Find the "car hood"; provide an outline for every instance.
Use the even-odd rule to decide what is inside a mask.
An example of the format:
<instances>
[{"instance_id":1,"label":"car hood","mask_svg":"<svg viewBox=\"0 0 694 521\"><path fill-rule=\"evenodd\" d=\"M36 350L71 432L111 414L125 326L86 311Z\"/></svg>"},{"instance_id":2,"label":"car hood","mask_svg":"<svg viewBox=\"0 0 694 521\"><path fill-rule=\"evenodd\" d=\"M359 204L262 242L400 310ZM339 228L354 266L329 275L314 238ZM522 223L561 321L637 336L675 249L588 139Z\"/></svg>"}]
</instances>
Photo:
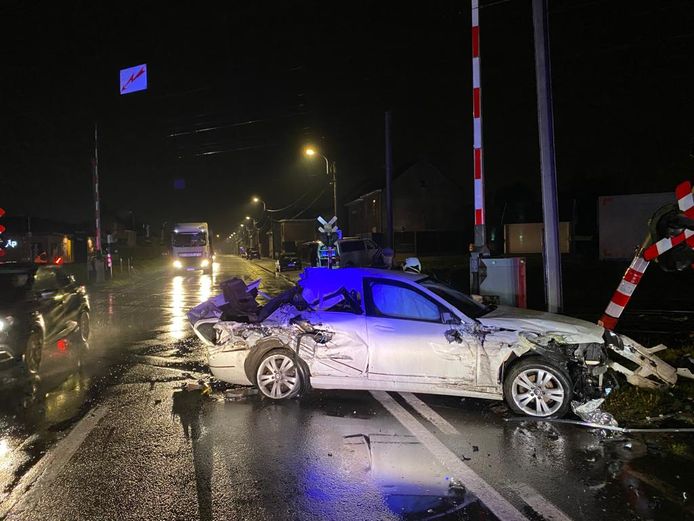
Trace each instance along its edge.
<instances>
[{"instance_id":1,"label":"car hood","mask_svg":"<svg viewBox=\"0 0 694 521\"><path fill-rule=\"evenodd\" d=\"M557 314L511 307L499 306L498 308L478 319L483 325L519 331L529 331L541 334L556 333L566 336L566 343L603 343L604 328L595 324L575 318Z\"/></svg>"}]
</instances>

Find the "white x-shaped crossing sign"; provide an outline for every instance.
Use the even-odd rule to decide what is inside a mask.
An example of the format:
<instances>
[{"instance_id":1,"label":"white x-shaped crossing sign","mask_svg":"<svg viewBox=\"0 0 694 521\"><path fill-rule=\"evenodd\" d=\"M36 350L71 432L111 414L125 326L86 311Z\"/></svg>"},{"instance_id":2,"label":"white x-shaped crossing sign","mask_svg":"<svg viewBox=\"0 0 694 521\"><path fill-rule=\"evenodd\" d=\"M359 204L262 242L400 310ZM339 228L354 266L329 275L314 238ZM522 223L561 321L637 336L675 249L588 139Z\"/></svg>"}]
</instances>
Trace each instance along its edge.
<instances>
[{"instance_id":1,"label":"white x-shaped crossing sign","mask_svg":"<svg viewBox=\"0 0 694 521\"><path fill-rule=\"evenodd\" d=\"M322 233L332 233L336 227L332 226L337 222L337 218L335 215L330 221L326 221L321 215L317 219L322 226L317 229Z\"/></svg>"}]
</instances>

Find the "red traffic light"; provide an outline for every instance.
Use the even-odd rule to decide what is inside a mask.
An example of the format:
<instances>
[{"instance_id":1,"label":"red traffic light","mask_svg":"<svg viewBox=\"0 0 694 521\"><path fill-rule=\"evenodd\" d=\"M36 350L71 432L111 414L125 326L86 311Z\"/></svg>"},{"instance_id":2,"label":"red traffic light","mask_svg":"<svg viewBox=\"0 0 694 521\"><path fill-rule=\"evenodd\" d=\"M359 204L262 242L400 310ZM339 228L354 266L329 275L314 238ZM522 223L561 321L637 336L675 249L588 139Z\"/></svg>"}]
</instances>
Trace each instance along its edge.
<instances>
[{"instance_id":1,"label":"red traffic light","mask_svg":"<svg viewBox=\"0 0 694 521\"><path fill-rule=\"evenodd\" d=\"M2 208L0 208L0 217L3 217L5 214L5 210Z\"/></svg>"},{"instance_id":2,"label":"red traffic light","mask_svg":"<svg viewBox=\"0 0 694 521\"><path fill-rule=\"evenodd\" d=\"M5 225L4 227L1 223L0 226L0 234L4 233L6 230Z\"/></svg>"}]
</instances>

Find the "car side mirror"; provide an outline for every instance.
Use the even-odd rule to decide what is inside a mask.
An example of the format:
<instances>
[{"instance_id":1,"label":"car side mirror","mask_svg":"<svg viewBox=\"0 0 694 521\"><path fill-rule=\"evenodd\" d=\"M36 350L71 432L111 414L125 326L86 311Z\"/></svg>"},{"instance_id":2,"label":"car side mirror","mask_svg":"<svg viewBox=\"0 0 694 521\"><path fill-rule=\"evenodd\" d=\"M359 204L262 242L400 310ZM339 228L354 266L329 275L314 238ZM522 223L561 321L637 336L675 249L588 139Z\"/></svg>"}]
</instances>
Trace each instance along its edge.
<instances>
[{"instance_id":1,"label":"car side mirror","mask_svg":"<svg viewBox=\"0 0 694 521\"><path fill-rule=\"evenodd\" d=\"M452 325L459 325L461 324L461 320L448 311L444 311L442 314L442 320L445 324Z\"/></svg>"}]
</instances>

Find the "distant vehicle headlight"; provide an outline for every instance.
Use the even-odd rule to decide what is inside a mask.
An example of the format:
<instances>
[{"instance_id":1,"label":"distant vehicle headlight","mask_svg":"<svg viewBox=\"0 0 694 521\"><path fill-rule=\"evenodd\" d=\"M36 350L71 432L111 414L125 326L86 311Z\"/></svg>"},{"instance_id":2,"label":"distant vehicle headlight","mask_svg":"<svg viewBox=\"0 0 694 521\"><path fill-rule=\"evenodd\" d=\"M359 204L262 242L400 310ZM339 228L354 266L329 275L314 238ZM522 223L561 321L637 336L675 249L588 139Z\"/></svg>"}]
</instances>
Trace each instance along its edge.
<instances>
[{"instance_id":1,"label":"distant vehicle headlight","mask_svg":"<svg viewBox=\"0 0 694 521\"><path fill-rule=\"evenodd\" d=\"M201 262L201 267L203 268L207 268L209 265L209 260L207 259L203 259Z\"/></svg>"},{"instance_id":2,"label":"distant vehicle headlight","mask_svg":"<svg viewBox=\"0 0 694 521\"><path fill-rule=\"evenodd\" d=\"M181 269L183 266L182 262L179 260L174 260L173 263L173 267L177 269Z\"/></svg>"}]
</instances>

